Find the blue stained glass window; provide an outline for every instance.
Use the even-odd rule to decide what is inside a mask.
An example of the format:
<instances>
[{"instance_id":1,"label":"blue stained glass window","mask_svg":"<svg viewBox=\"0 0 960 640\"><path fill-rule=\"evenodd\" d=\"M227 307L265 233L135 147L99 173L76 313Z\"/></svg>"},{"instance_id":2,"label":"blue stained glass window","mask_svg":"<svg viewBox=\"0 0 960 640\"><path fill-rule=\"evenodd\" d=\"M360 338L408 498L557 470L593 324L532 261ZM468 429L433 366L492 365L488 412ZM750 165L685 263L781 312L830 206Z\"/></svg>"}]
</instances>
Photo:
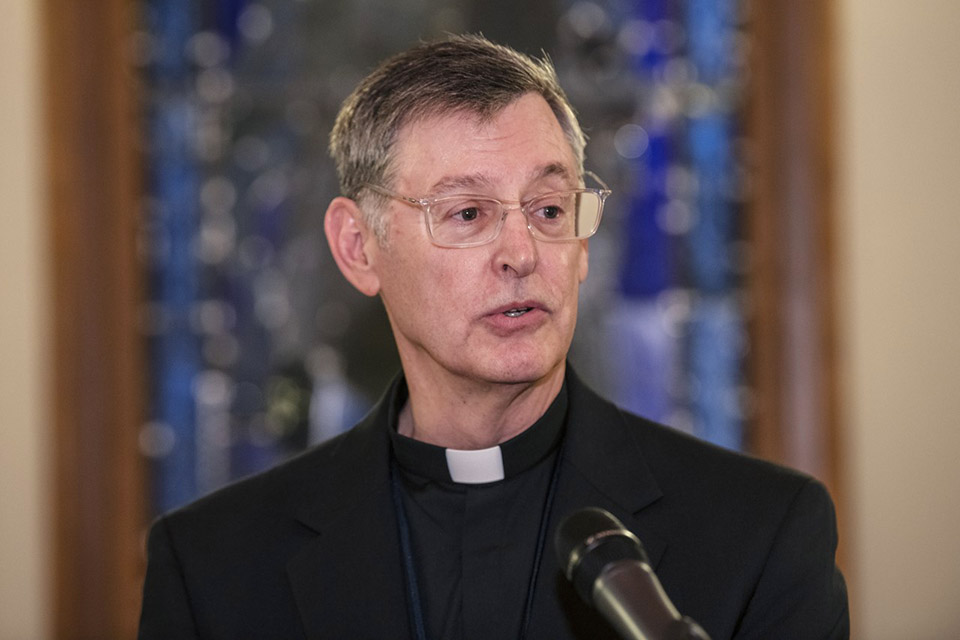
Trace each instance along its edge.
<instances>
[{"instance_id":1,"label":"blue stained glass window","mask_svg":"<svg viewBox=\"0 0 960 640\"><path fill-rule=\"evenodd\" d=\"M587 164L615 189L601 231L591 241L591 274L582 291L580 319L571 358L580 373L625 407L732 448L742 444L744 322L740 291L742 246L736 149L740 67L739 3L734 0L641 0L613 2L397 0L393 2L292 2L288 0L142 0L142 29L137 41L147 92L145 146L148 164L142 251L151 289L142 324L150 342L151 416L141 435L142 447L153 463L154 510L165 511L234 479L262 469L353 424L373 402L399 365L382 307L352 291L330 259L322 231L322 214L338 188L325 141L342 99L377 62L419 40L449 32L478 31L534 54L548 51L590 137Z\"/></svg>"}]
</instances>

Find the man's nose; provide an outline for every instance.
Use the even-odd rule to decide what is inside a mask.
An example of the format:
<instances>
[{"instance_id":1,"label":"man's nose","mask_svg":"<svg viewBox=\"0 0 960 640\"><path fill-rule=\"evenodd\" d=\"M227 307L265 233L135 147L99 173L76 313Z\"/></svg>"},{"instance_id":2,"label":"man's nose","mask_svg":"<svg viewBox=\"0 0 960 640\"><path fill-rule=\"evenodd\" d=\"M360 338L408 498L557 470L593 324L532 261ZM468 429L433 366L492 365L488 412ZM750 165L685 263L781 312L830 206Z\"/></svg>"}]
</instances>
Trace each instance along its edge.
<instances>
[{"instance_id":1,"label":"man's nose","mask_svg":"<svg viewBox=\"0 0 960 640\"><path fill-rule=\"evenodd\" d=\"M536 242L528 228L526 216L517 205L506 207L503 215L505 216L499 236L496 240L497 250L495 257L497 268L505 272L512 272L521 277L529 275L535 267L538 258Z\"/></svg>"}]
</instances>

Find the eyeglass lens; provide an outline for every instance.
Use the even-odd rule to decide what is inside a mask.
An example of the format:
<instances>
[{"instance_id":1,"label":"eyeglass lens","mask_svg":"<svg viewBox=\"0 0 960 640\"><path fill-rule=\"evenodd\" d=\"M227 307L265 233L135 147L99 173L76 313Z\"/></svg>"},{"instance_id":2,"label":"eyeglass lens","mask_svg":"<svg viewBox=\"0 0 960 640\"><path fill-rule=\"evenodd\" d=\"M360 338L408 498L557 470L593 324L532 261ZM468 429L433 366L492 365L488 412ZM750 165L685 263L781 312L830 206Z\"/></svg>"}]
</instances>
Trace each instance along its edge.
<instances>
[{"instance_id":1,"label":"eyeglass lens","mask_svg":"<svg viewBox=\"0 0 960 640\"><path fill-rule=\"evenodd\" d=\"M597 230L602 206L602 197L593 191L572 191L548 194L530 201L524 207L528 224L534 236L540 239L555 241L589 237ZM429 208L429 218L432 235L437 242L453 246L482 243L491 240L498 234L503 216L504 206L497 200L465 196L454 196L434 201Z\"/></svg>"}]
</instances>

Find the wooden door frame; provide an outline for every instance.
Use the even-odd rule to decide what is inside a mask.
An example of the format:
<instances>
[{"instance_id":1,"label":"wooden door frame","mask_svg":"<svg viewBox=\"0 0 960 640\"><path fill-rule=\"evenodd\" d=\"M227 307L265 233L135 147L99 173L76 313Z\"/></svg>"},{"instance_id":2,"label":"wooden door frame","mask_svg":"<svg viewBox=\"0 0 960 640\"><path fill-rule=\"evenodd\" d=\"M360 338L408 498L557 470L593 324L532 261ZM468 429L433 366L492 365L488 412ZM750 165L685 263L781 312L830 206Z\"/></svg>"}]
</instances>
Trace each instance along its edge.
<instances>
[{"instance_id":1,"label":"wooden door frame","mask_svg":"<svg viewBox=\"0 0 960 640\"><path fill-rule=\"evenodd\" d=\"M45 0L42 8L50 223L52 252L54 397L54 533L53 568L54 635L59 638L135 637L144 564L143 539L146 499L142 457L138 454L138 435L143 422L145 358L137 320L141 296L141 267L136 255L141 189L137 81L130 64L130 47L137 4L132 0L103 0L96 2Z\"/></svg>"},{"instance_id":2,"label":"wooden door frame","mask_svg":"<svg viewBox=\"0 0 960 640\"><path fill-rule=\"evenodd\" d=\"M835 193L834 10L829 0L751 0L746 4L750 49L747 106L745 117L750 194L747 219L750 250L748 290L751 347L749 364L754 403L748 442L751 453L806 471L826 483L834 498L843 532L845 494L839 471L841 456L839 417L836 278L835 271ZM846 560L841 537L841 565Z\"/></svg>"},{"instance_id":3,"label":"wooden door frame","mask_svg":"<svg viewBox=\"0 0 960 640\"><path fill-rule=\"evenodd\" d=\"M748 446L756 454L806 470L834 487L837 480L835 307L833 273L833 224L834 180L830 13L828 1L756 0L750 4L749 27L751 45L749 86L747 94L746 125L748 144L750 274L748 280L751 328L751 380L756 391L754 418Z\"/></svg>"}]
</instances>

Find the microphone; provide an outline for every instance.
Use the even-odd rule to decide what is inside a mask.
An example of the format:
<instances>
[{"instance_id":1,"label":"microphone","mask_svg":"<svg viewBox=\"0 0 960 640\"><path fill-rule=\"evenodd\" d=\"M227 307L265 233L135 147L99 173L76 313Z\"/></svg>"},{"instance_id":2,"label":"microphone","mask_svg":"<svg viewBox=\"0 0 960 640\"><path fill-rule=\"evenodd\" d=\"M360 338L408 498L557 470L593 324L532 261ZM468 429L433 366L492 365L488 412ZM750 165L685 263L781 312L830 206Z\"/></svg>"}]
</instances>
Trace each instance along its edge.
<instances>
[{"instance_id":1,"label":"microphone","mask_svg":"<svg viewBox=\"0 0 960 640\"><path fill-rule=\"evenodd\" d=\"M555 531L555 547L561 568L580 596L589 604L598 610L626 640L710 640L706 632L689 617L681 616L666 594L653 571L640 540L609 512L599 508L586 508L569 515Z\"/></svg>"}]
</instances>

